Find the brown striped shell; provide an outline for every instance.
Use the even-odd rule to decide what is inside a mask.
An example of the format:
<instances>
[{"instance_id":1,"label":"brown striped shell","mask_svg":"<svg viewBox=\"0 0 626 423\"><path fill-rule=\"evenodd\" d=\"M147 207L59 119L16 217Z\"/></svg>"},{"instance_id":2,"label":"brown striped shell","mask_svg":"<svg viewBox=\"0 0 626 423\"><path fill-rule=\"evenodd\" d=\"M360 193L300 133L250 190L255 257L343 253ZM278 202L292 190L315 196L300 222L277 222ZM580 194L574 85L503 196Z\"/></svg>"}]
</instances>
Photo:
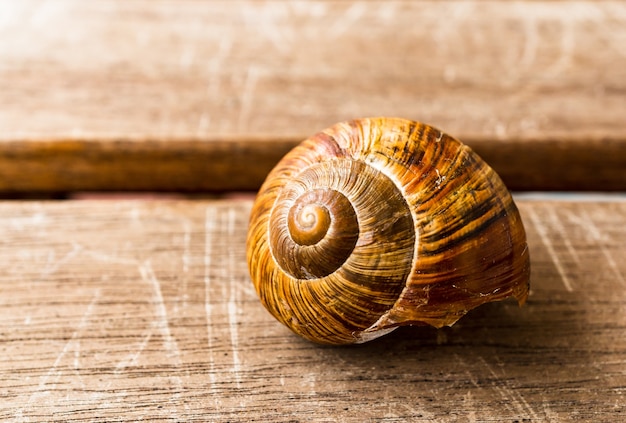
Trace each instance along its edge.
<instances>
[{"instance_id":1,"label":"brown striped shell","mask_svg":"<svg viewBox=\"0 0 626 423\"><path fill-rule=\"evenodd\" d=\"M428 324L437 327L453 324L470 310L484 303L514 296L521 305L528 295L530 266L524 229L519 214L507 189L496 173L467 146L431 126L403 119L375 118L340 123L304 141L285 156L271 172L260 190L252 210L247 245L250 274L261 301L271 314L299 335L319 343L343 344L364 342L384 334L401 325Z\"/></svg>"}]
</instances>

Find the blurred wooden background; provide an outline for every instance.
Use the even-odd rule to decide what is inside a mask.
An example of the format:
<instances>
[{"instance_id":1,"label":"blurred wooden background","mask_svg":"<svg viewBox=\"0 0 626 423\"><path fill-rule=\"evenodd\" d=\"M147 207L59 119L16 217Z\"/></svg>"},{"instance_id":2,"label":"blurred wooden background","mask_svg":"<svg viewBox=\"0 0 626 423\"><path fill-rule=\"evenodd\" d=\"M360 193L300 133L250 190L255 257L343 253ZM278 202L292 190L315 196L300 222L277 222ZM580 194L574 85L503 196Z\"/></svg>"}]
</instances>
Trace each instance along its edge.
<instances>
[{"instance_id":1,"label":"blurred wooden background","mask_svg":"<svg viewBox=\"0 0 626 423\"><path fill-rule=\"evenodd\" d=\"M0 419L7 421L488 421L619 421L626 418L626 109L626 3L582 1L158 1L22 1L0 0L0 195L0 270ZM533 269L531 296L523 309L508 301L479 307L450 329L407 328L367 345L347 348L318 347L295 337L267 314L258 301L247 275L244 246L251 195L274 164L296 142L340 120L377 115L399 116L427 122L468 143L499 172L515 194L528 233ZM89 195L139 191L144 199L78 200ZM64 197L62 201L15 201L7 198ZM585 195L550 193L554 191L586 191ZM178 199L153 198L156 191Z\"/></svg>"},{"instance_id":2,"label":"blurred wooden background","mask_svg":"<svg viewBox=\"0 0 626 423\"><path fill-rule=\"evenodd\" d=\"M117 190L220 190L257 188L273 164L296 142L338 121L365 116L399 116L431 123L473 146L502 176L511 189L625 190L626 14L622 2L545 2L311 1L105 1L52 1L2 1L0 17L0 191Z\"/></svg>"}]
</instances>

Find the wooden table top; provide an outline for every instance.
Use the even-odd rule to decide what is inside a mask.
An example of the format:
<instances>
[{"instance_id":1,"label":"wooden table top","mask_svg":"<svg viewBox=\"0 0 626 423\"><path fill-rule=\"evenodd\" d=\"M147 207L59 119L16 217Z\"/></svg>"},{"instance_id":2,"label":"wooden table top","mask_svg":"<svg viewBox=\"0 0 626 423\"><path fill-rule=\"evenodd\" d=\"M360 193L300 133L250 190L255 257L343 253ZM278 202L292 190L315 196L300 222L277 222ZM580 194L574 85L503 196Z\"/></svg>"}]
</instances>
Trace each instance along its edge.
<instances>
[{"instance_id":1,"label":"wooden table top","mask_svg":"<svg viewBox=\"0 0 626 423\"><path fill-rule=\"evenodd\" d=\"M0 343L3 359L0 363L0 420L26 421L64 420L285 421L422 421L615 421L626 412L624 401L626 330L626 263L623 256L626 239L626 201L599 202L518 200L526 226L532 262L532 289L527 304L520 308L514 300L479 306L452 327L439 330L425 327L402 329L370 343L351 347L322 347L299 338L271 317L260 304L247 273L244 248L250 200L192 201L86 201L0 204Z\"/></svg>"},{"instance_id":2,"label":"wooden table top","mask_svg":"<svg viewBox=\"0 0 626 423\"><path fill-rule=\"evenodd\" d=\"M626 419L626 8L624 2L560 1L366 1L149 1L0 1L0 196L0 299L0 421L53 421L400 421L613 422ZM276 161L298 141L338 121L372 115L400 116L432 124L468 143L497 170L514 193L528 235L532 272L530 297L522 308L512 300L480 306L450 328L402 328L369 344L347 347L322 347L298 338L264 311L246 271L245 240L253 193Z\"/></svg>"}]
</instances>

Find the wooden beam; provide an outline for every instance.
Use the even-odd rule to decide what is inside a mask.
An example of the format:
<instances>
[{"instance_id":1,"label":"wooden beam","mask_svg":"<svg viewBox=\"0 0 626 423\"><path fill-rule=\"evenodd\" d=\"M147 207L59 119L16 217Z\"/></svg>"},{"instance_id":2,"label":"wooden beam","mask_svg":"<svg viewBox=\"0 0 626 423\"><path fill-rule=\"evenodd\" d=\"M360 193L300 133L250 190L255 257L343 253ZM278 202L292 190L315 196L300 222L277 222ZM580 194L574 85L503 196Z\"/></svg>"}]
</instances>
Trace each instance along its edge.
<instances>
[{"instance_id":1,"label":"wooden beam","mask_svg":"<svg viewBox=\"0 0 626 423\"><path fill-rule=\"evenodd\" d=\"M179 192L256 190L279 159L303 138L274 138L250 137L246 139L182 140L79 140L25 141L5 142L0 149L0 191L6 193L76 191L173 191ZM618 140L605 139L591 140L562 139L518 140L511 139L506 141L471 139L465 141L497 171L511 190L578 190L615 191L626 190L626 144Z\"/></svg>"}]
</instances>

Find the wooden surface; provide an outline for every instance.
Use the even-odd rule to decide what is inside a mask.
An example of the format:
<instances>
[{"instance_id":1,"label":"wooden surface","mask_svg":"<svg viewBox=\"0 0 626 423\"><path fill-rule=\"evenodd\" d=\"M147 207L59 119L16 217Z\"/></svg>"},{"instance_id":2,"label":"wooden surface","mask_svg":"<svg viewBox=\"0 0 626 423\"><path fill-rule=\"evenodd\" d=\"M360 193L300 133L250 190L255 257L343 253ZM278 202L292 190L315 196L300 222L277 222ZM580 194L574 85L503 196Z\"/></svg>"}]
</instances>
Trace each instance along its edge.
<instances>
[{"instance_id":1,"label":"wooden surface","mask_svg":"<svg viewBox=\"0 0 626 423\"><path fill-rule=\"evenodd\" d=\"M506 421L510 422L571 421L617 422L626 418L626 118L626 3L606 1L289 1L107 0L0 0L0 197L67 191L76 199L80 190L213 191L256 189L274 163L299 140L340 120L373 115L399 116L429 122L468 143L497 170L511 189L623 191L616 196L549 198L545 194L517 196L531 251L532 289L527 306L520 308L512 301L482 306L448 329L404 328L367 345L341 348L318 347L293 335L262 308L246 272L244 244L250 200L224 200L0 202L0 420L13 422L64 421Z\"/></svg>"},{"instance_id":2,"label":"wooden surface","mask_svg":"<svg viewBox=\"0 0 626 423\"><path fill-rule=\"evenodd\" d=\"M273 319L260 305L247 274L244 247L250 200L151 202L88 201L0 203L0 377L0 419L4 421L116 421L120 420L217 421L490 421L507 422L571 421L616 422L626 418L626 260L626 201L576 201L518 200L518 204L527 229L532 260L532 289L527 305L520 309L514 301L485 305L471 312L451 329L405 328L372 343L354 347L319 347L297 337Z\"/></svg>"},{"instance_id":3,"label":"wooden surface","mask_svg":"<svg viewBox=\"0 0 626 423\"><path fill-rule=\"evenodd\" d=\"M626 190L626 4L622 2L376 1L155 1L5 0L0 3L0 191L145 190L220 190L257 188L268 170L292 144L338 121L359 117L384 115L410 118L432 124L472 145L498 171L511 189Z\"/></svg>"}]
</instances>

